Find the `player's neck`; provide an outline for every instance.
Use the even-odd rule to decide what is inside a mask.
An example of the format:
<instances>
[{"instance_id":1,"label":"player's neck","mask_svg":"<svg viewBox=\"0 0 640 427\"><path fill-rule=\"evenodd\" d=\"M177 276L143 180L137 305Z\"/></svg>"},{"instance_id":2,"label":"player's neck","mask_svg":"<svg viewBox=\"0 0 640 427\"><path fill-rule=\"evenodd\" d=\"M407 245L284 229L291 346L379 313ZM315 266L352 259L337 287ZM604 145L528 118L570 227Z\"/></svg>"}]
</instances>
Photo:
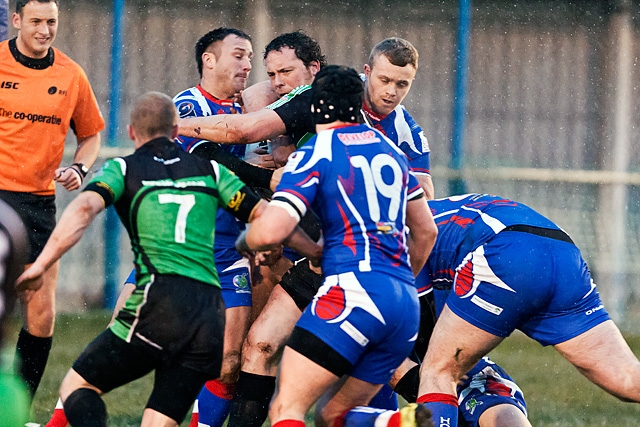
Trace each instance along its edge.
<instances>
[{"instance_id":1,"label":"player's neck","mask_svg":"<svg viewBox=\"0 0 640 427\"><path fill-rule=\"evenodd\" d=\"M215 98L219 100L228 100L233 98L234 93L229 94L227 90L211 81L203 78L200 83L200 87Z\"/></svg>"}]
</instances>

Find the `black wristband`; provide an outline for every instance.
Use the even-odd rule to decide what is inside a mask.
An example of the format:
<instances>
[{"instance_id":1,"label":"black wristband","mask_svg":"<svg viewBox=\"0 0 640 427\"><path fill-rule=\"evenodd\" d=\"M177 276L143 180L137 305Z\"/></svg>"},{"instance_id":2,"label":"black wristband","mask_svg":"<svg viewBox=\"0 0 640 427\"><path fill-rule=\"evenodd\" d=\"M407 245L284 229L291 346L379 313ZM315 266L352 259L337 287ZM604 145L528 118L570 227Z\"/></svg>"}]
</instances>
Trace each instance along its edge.
<instances>
[{"instance_id":1,"label":"black wristband","mask_svg":"<svg viewBox=\"0 0 640 427\"><path fill-rule=\"evenodd\" d=\"M75 166L74 170L78 171L83 179L85 178L88 172L88 168L82 163L74 163L69 167L73 167Z\"/></svg>"},{"instance_id":2,"label":"black wristband","mask_svg":"<svg viewBox=\"0 0 640 427\"><path fill-rule=\"evenodd\" d=\"M82 173L82 172L72 165L66 168L69 169L70 169L77 173L80 178L82 184L84 180L84 176Z\"/></svg>"}]
</instances>

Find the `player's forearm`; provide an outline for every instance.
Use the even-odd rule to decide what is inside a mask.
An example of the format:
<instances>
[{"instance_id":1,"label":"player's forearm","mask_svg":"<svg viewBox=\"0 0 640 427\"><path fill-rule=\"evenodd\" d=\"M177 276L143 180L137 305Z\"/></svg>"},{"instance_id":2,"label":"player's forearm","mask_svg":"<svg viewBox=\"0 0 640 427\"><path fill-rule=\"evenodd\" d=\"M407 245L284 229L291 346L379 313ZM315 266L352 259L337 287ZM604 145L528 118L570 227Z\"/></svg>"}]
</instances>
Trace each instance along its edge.
<instances>
[{"instance_id":1,"label":"player's forearm","mask_svg":"<svg viewBox=\"0 0 640 427\"><path fill-rule=\"evenodd\" d=\"M96 160L99 154L101 142L101 138L99 133L98 133L88 137L78 139L78 145L75 152L73 163L83 163L88 169L92 166Z\"/></svg>"},{"instance_id":2,"label":"player's forearm","mask_svg":"<svg viewBox=\"0 0 640 427\"><path fill-rule=\"evenodd\" d=\"M226 144L247 144L255 141L248 141L244 133L239 127L238 119L242 115L216 115L212 116L178 119L179 130L178 131L180 135L208 140Z\"/></svg>"},{"instance_id":3,"label":"player's forearm","mask_svg":"<svg viewBox=\"0 0 640 427\"><path fill-rule=\"evenodd\" d=\"M285 245L317 264L317 261L321 259L323 247L310 238L299 226L296 226L291 234L286 239L284 242Z\"/></svg>"},{"instance_id":4,"label":"player's forearm","mask_svg":"<svg viewBox=\"0 0 640 427\"><path fill-rule=\"evenodd\" d=\"M231 114L179 119L178 123L180 135L203 139L224 144L248 144L273 138L286 132L286 127L280 117L274 110L264 109L253 113L245 114Z\"/></svg>"}]
</instances>

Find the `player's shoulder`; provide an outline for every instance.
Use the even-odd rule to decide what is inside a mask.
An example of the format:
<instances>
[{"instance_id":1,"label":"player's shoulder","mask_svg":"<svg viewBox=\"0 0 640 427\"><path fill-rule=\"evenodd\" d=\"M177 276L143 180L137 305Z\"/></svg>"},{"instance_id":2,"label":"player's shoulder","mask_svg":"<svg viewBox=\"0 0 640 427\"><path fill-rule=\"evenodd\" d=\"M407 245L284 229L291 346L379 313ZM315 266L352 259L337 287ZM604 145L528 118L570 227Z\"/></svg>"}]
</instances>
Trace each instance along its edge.
<instances>
[{"instance_id":1,"label":"player's shoulder","mask_svg":"<svg viewBox=\"0 0 640 427\"><path fill-rule=\"evenodd\" d=\"M417 125L415 120L413 117L405 107L403 104L398 104L394 109L391 114L395 114L396 120L399 119L404 121L411 125Z\"/></svg>"},{"instance_id":2,"label":"player's shoulder","mask_svg":"<svg viewBox=\"0 0 640 427\"><path fill-rule=\"evenodd\" d=\"M70 57L58 48L52 47L54 54L54 67L62 67L73 72L81 75L85 75L85 70L76 62Z\"/></svg>"},{"instance_id":3,"label":"player's shoulder","mask_svg":"<svg viewBox=\"0 0 640 427\"><path fill-rule=\"evenodd\" d=\"M198 93L196 87L191 87L180 92L174 96L172 100L178 111L180 118L191 117L196 117L201 115L200 110L199 103L197 99Z\"/></svg>"}]
</instances>

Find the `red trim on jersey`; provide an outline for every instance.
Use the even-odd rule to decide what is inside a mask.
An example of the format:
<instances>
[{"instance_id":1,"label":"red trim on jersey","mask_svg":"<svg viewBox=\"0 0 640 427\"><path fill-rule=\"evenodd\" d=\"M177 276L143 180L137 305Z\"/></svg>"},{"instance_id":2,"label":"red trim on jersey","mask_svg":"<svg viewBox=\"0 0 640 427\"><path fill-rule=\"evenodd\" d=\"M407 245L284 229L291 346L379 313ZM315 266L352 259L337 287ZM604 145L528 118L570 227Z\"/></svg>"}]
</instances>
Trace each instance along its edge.
<instances>
[{"instance_id":1,"label":"red trim on jersey","mask_svg":"<svg viewBox=\"0 0 640 427\"><path fill-rule=\"evenodd\" d=\"M427 403L434 402L446 404L453 406L458 407L458 401L457 396L441 393L428 393L418 397L416 403Z\"/></svg>"},{"instance_id":2,"label":"red trim on jersey","mask_svg":"<svg viewBox=\"0 0 640 427\"><path fill-rule=\"evenodd\" d=\"M213 102L214 102L219 105L224 106L229 106L234 107L236 103L232 100L226 99L228 100L223 100L219 99L208 92L202 88L200 84L199 83L196 87L203 95L204 97Z\"/></svg>"},{"instance_id":3,"label":"red trim on jersey","mask_svg":"<svg viewBox=\"0 0 640 427\"><path fill-rule=\"evenodd\" d=\"M380 115L376 113L371 109L367 106L366 102L363 102L362 110L368 115L372 118L377 121L381 121L388 116L388 114L383 116Z\"/></svg>"}]
</instances>

